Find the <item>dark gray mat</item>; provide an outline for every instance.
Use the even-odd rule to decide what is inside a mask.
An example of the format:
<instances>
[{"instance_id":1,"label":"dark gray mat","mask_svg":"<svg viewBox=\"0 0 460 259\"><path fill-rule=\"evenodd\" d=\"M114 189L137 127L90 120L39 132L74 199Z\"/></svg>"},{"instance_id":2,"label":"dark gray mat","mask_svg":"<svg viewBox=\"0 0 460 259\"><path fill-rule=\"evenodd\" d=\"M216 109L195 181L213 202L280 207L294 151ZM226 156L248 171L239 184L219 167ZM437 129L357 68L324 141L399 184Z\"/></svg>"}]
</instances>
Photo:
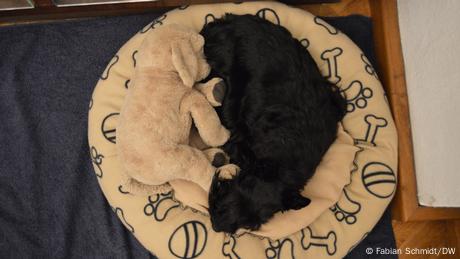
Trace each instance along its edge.
<instances>
[{"instance_id":1,"label":"dark gray mat","mask_svg":"<svg viewBox=\"0 0 460 259\"><path fill-rule=\"evenodd\" d=\"M0 28L0 258L148 258L152 257L123 226L108 205L98 185L92 168L87 141L87 109L91 94L100 74L120 46L158 14L92 19L56 23L6 27ZM357 16L326 19L353 39L373 62L371 23L369 19ZM364 248L368 247L395 248L389 212L387 212L370 234L347 258L367 258ZM371 258L391 258L387 256L372 256Z\"/></svg>"}]
</instances>

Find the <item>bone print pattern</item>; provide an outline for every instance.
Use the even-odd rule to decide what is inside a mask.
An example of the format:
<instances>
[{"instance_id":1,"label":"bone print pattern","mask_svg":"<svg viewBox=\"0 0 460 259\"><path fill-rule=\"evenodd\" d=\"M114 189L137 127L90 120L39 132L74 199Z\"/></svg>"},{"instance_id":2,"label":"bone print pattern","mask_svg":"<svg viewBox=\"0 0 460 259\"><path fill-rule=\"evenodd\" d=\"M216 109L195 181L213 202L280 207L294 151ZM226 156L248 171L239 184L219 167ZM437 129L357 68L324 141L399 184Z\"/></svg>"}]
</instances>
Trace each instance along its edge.
<instances>
[{"instance_id":1,"label":"bone print pattern","mask_svg":"<svg viewBox=\"0 0 460 259\"><path fill-rule=\"evenodd\" d=\"M236 238L233 236L227 236L225 237L229 240L224 241L222 248L222 251L223 255L230 259L241 259L239 255L237 254L235 250L236 244Z\"/></svg>"},{"instance_id":2,"label":"bone print pattern","mask_svg":"<svg viewBox=\"0 0 460 259\"><path fill-rule=\"evenodd\" d=\"M118 63L119 59L120 59L118 55L115 55L111 60L109 64L102 74L100 78L102 80L107 80L108 76L109 78L110 72L111 70L116 63Z\"/></svg>"},{"instance_id":3,"label":"bone print pattern","mask_svg":"<svg viewBox=\"0 0 460 259\"><path fill-rule=\"evenodd\" d=\"M295 259L294 252L294 243L291 239L287 238L286 238L281 241L282 240L269 241L269 247L265 250L265 254L267 259Z\"/></svg>"},{"instance_id":4,"label":"bone print pattern","mask_svg":"<svg viewBox=\"0 0 460 259\"><path fill-rule=\"evenodd\" d=\"M388 125L388 121L384 118L371 114L369 114L364 117L364 121L368 124L364 139L356 139L355 142L357 144L371 145L376 146L375 141L378 132L380 128L384 128Z\"/></svg>"},{"instance_id":5,"label":"bone print pattern","mask_svg":"<svg viewBox=\"0 0 460 259\"><path fill-rule=\"evenodd\" d=\"M163 21L166 19L167 15L165 14L162 15L156 19L151 23L142 29L139 33L143 34L152 29L153 29L158 26L163 25Z\"/></svg>"},{"instance_id":6,"label":"bone print pattern","mask_svg":"<svg viewBox=\"0 0 460 259\"><path fill-rule=\"evenodd\" d=\"M307 250L314 246L317 247L324 247L328 255L333 255L336 253L337 249L337 236L334 231L330 231L326 236L320 236L314 235L310 227L305 227L307 228L302 229L301 234L302 234L301 241L302 249Z\"/></svg>"},{"instance_id":7,"label":"bone print pattern","mask_svg":"<svg viewBox=\"0 0 460 259\"><path fill-rule=\"evenodd\" d=\"M144 210L144 214L148 216L153 216L156 220L160 222L165 220L169 212L175 208L181 207L179 203L174 201L172 196L172 192L169 192L165 194L159 194L153 195L148 197L148 203L145 205Z\"/></svg>"},{"instance_id":8,"label":"bone print pattern","mask_svg":"<svg viewBox=\"0 0 460 259\"><path fill-rule=\"evenodd\" d=\"M341 81L341 77L339 76L338 69L338 65L337 60L339 56L343 53L342 49L338 47L332 49L326 50L321 54L321 59L325 60L327 62L328 66L328 73L326 77L332 83L336 84Z\"/></svg>"},{"instance_id":9,"label":"bone print pattern","mask_svg":"<svg viewBox=\"0 0 460 259\"><path fill-rule=\"evenodd\" d=\"M114 211L125 226L131 233L135 233L135 230L131 224L126 220L124 212L121 208L118 207L114 208L112 206L112 210Z\"/></svg>"},{"instance_id":10,"label":"bone print pattern","mask_svg":"<svg viewBox=\"0 0 460 259\"><path fill-rule=\"evenodd\" d=\"M340 90L344 95L347 101L347 112L352 112L356 110L356 108L363 109L367 107L368 101L373 95L373 92L371 88L367 87L364 86L362 82L358 80L353 80L349 85L349 86L344 89Z\"/></svg>"},{"instance_id":11,"label":"bone print pattern","mask_svg":"<svg viewBox=\"0 0 460 259\"><path fill-rule=\"evenodd\" d=\"M334 27L333 27L327 23L323 20L318 17L315 17L314 20L315 23L320 26L326 29L330 34L335 35L339 33L339 31Z\"/></svg>"},{"instance_id":12,"label":"bone print pattern","mask_svg":"<svg viewBox=\"0 0 460 259\"><path fill-rule=\"evenodd\" d=\"M361 211L361 204L351 199L346 189L344 189L344 195L345 199L340 199L330 210L335 213L334 214L335 218L340 222L344 221L346 223L350 225L356 223L357 219L356 215Z\"/></svg>"}]
</instances>

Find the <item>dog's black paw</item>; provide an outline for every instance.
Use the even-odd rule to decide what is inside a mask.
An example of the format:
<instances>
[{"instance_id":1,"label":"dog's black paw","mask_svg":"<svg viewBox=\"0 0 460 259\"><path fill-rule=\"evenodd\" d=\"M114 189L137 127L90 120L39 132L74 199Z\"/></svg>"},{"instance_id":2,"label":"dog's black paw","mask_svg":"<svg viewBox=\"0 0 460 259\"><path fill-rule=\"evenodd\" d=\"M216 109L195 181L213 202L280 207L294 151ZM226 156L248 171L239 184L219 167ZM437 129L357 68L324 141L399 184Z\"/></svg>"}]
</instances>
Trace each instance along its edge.
<instances>
[{"instance_id":1,"label":"dog's black paw","mask_svg":"<svg viewBox=\"0 0 460 259\"><path fill-rule=\"evenodd\" d=\"M215 154L213 159L212 164L215 167L220 167L224 165L225 165L226 161L226 158L224 153L220 152Z\"/></svg>"},{"instance_id":2,"label":"dog's black paw","mask_svg":"<svg viewBox=\"0 0 460 259\"><path fill-rule=\"evenodd\" d=\"M221 80L214 86L213 91L213 96L216 102L221 103L222 103L226 90L226 85L224 81L222 80Z\"/></svg>"}]
</instances>

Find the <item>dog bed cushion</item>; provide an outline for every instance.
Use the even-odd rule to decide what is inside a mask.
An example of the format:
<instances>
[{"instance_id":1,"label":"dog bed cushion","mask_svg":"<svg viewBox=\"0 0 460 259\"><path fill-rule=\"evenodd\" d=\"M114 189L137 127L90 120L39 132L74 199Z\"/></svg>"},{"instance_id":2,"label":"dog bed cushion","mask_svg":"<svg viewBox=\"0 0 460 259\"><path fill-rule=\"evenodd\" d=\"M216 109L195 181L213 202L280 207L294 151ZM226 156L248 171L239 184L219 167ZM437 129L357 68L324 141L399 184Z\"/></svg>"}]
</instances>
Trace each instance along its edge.
<instances>
[{"instance_id":1,"label":"dog bed cushion","mask_svg":"<svg viewBox=\"0 0 460 259\"><path fill-rule=\"evenodd\" d=\"M121 48L104 71L94 91L90 105L89 122L89 137L91 157L102 189L113 209L125 225L141 242L145 247L161 258L195 258L199 256L206 258L281 258L300 257L323 258L341 258L358 243L372 228L380 217L394 194L396 183L397 151L396 132L384 92L375 72L359 48L343 34L320 19L304 11L273 2L250 2L252 3L188 6L166 13L144 28ZM175 200L171 193L146 197L131 195L122 189L120 176L121 166L117 159L115 146L117 117L136 64L136 50L146 33L166 23L181 23L200 30L204 23L221 16L225 12L255 14L288 28L294 36L300 40L312 55L324 76L340 87L347 99L349 112L343 120L343 127L351 135L360 151L356 156L354 167L351 171L351 182L345 187L339 200L331 208L324 211L307 227L287 237L278 240L262 239L249 235L233 237L213 232L208 218L192 209L185 208Z\"/></svg>"}]
</instances>

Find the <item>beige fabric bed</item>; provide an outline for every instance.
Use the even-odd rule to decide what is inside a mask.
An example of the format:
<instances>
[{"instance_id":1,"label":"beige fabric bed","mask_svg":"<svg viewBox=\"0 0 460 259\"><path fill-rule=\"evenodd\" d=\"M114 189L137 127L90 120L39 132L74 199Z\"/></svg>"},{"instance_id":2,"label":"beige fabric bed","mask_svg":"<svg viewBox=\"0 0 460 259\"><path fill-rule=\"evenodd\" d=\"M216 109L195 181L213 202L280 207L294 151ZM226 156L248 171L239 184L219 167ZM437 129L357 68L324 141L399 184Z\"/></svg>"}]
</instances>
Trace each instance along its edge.
<instances>
[{"instance_id":1,"label":"beige fabric bed","mask_svg":"<svg viewBox=\"0 0 460 259\"><path fill-rule=\"evenodd\" d=\"M341 258L369 232L380 217L393 196L396 187L397 149L396 131L382 87L374 71L360 49L343 34L320 19L304 11L273 2L249 2L251 3L186 6L167 13L145 27L124 45L109 63L94 91L90 106L88 136L95 171L102 189L113 209L123 223L139 240L145 247L160 258ZM318 170L314 178L307 186L305 192L312 200L312 204L300 211L279 214L256 233L231 237L212 231L209 218L201 212L206 196L190 195L194 190L190 185L174 187L175 193L147 196L135 196L123 191L120 162L115 154L117 117L124 100L136 62L137 49L146 34L152 32L156 27L171 23L181 23L199 31L204 24L226 12L255 14L285 27L306 46L325 76L340 87L347 99L349 112L343 120L342 147L336 156L348 154L350 162L354 156L354 163L341 170ZM330 163L335 159L326 157L324 164ZM332 190L329 197L325 189Z\"/></svg>"}]
</instances>

